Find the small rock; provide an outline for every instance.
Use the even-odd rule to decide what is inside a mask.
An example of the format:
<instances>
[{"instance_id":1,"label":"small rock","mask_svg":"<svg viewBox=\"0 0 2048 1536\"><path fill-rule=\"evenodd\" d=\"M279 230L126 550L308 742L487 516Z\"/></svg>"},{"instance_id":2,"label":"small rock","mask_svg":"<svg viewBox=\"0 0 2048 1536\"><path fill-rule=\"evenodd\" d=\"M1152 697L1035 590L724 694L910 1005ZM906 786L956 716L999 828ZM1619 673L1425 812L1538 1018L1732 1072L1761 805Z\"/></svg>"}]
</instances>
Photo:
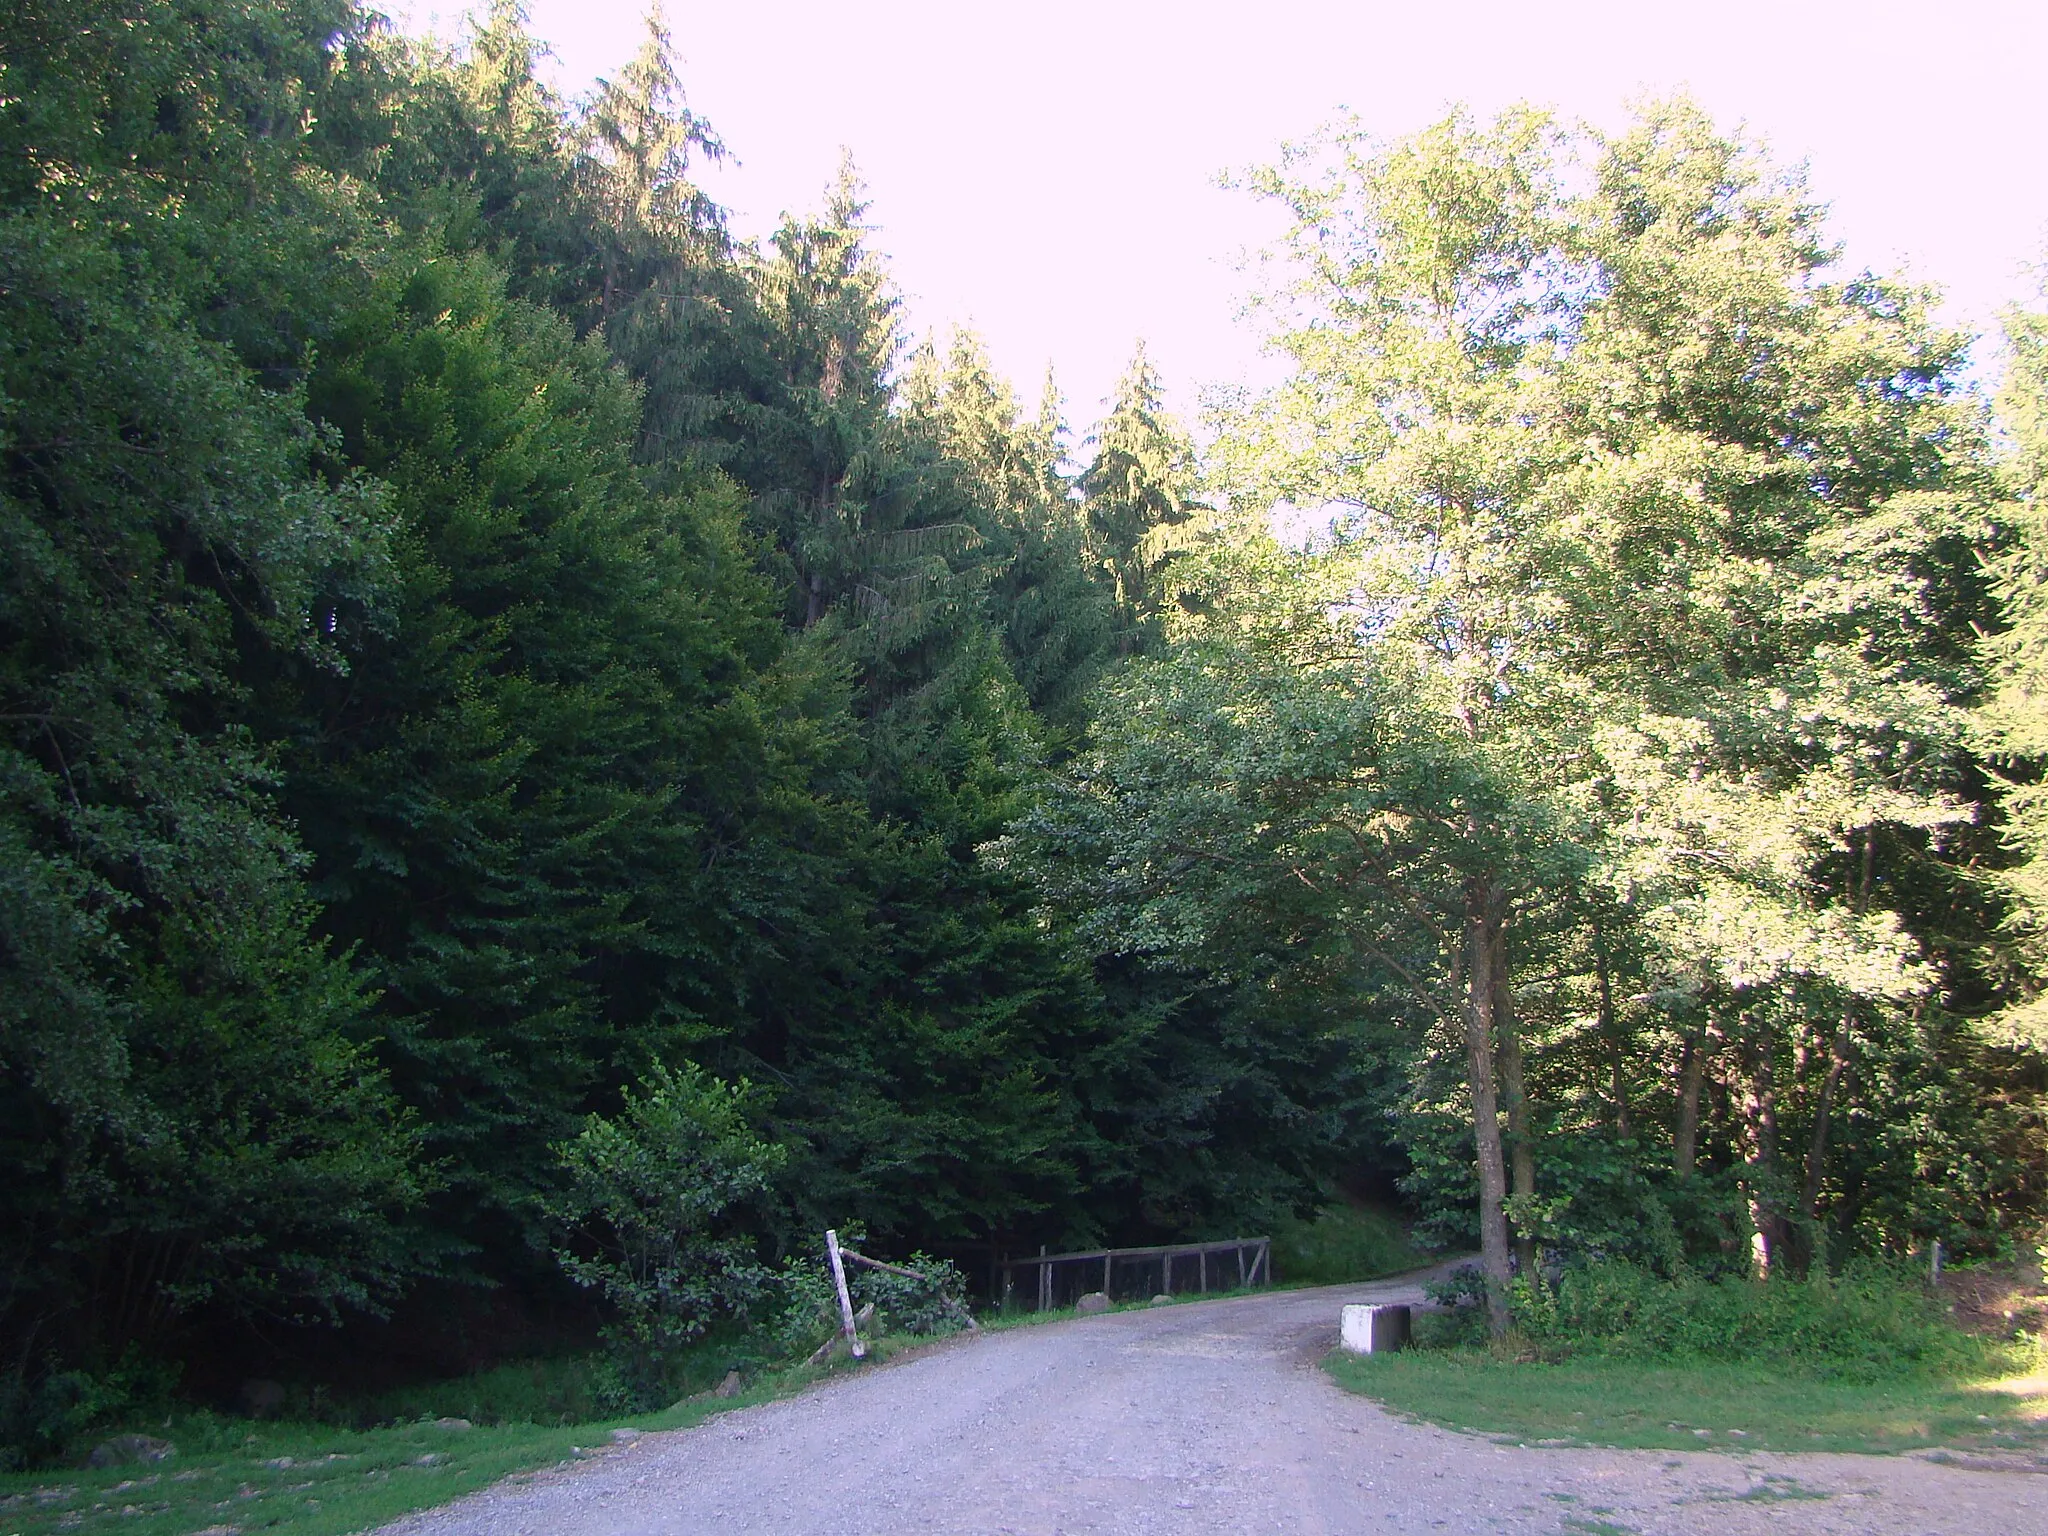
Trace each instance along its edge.
<instances>
[{"instance_id":1,"label":"small rock","mask_svg":"<svg viewBox=\"0 0 2048 1536\"><path fill-rule=\"evenodd\" d=\"M241 1406L251 1417L268 1418L278 1415L284 1406L287 1394L286 1389L281 1383L269 1379L253 1378L242 1382L238 1396Z\"/></svg>"},{"instance_id":2,"label":"small rock","mask_svg":"<svg viewBox=\"0 0 2048 1536\"><path fill-rule=\"evenodd\" d=\"M712 1394L718 1399L729 1399L738 1395L742 1389L742 1380L738 1370L730 1370Z\"/></svg>"},{"instance_id":3,"label":"small rock","mask_svg":"<svg viewBox=\"0 0 2048 1536\"><path fill-rule=\"evenodd\" d=\"M1726 1432L1729 1436L1746 1438L1748 1432L1740 1429L1731 1429Z\"/></svg>"},{"instance_id":4,"label":"small rock","mask_svg":"<svg viewBox=\"0 0 2048 1536\"><path fill-rule=\"evenodd\" d=\"M640 1437L642 1433L639 1429L630 1427L614 1428L610 1433L610 1438L612 1442L621 1444L630 1443Z\"/></svg>"},{"instance_id":5,"label":"small rock","mask_svg":"<svg viewBox=\"0 0 2048 1536\"><path fill-rule=\"evenodd\" d=\"M422 1467L431 1467L441 1464L446 1458L440 1453L429 1452L414 1458L411 1465Z\"/></svg>"},{"instance_id":6,"label":"small rock","mask_svg":"<svg viewBox=\"0 0 2048 1536\"><path fill-rule=\"evenodd\" d=\"M264 1461L263 1465L273 1469L281 1469L290 1468L295 1463L290 1455Z\"/></svg>"},{"instance_id":7,"label":"small rock","mask_svg":"<svg viewBox=\"0 0 2048 1536\"><path fill-rule=\"evenodd\" d=\"M1151 1299L1149 1305L1156 1307L1169 1305L1173 1304L1173 1298L1166 1294L1156 1294Z\"/></svg>"},{"instance_id":8,"label":"small rock","mask_svg":"<svg viewBox=\"0 0 2048 1536\"><path fill-rule=\"evenodd\" d=\"M465 1418L455 1417L444 1417L434 1420L434 1428L451 1431L466 1431L473 1428L472 1422Z\"/></svg>"},{"instance_id":9,"label":"small rock","mask_svg":"<svg viewBox=\"0 0 2048 1536\"><path fill-rule=\"evenodd\" d=\"M171 1442L140 1434L129 1434L114 1437L95 1446L88 1456L88 1465L94 1468L109 1468L133 1462L152 1463L160 1462L175 1454L175 1447Z\"/></svg>"},{"instance_id":10,"label":"small rock","mask_svg":"<svg viewBox=\"0 0 2048 1536\"><path fill-rule=\"evenodd\" d=\"M191 1536L241 1536L240 1527L232 1525L217 1524L200 1529L194 1532Z\"/></svg>"},{"instance_id":11,"label":"small rock","mask_svg":"<svg viewBox=\"0 0 2048 1536\"><path fill-rule=\"evenodd\" d=\"M1078 1315L1085 1315L1104 1313L1110 1310L1111 1302L1107 1293L1098 1291L1081 1295L1074 1306Z\"/></svg>"}]
</instances>

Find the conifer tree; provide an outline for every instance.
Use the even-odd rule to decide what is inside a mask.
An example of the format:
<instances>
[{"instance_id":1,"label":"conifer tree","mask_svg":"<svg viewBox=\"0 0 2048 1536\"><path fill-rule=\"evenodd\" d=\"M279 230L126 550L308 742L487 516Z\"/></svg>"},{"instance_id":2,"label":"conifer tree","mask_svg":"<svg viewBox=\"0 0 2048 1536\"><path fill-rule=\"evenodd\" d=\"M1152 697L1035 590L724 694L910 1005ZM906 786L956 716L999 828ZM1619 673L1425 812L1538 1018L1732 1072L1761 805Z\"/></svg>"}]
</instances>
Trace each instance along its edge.
<instances>
[{"instance_id":1,"label":"conifer tree","mask_svg":"<svg viewBox=\"0 0 2048 1536\"><path fill-rule=\"evenodd\" d=\"M919 349L903 391L905 415L943 452L986 545L991 576L987 596L990 616L1003 637L1006 654L1033 707L1067 728L1079 723L1082 697L1101 672L1110 651L1112 615L1104 589L1091 578L1079 513L1060 470L1060 399L1049 373L1036 420L1024 421L1009 383L998 375L979 336L956 327L943 362L934 347Z\"/></svg>"},{"instance_id":2,"label":"conifer tree","mask_svg":"<svg viewBox=\"0 0 2048 1536\"><path fill-rule=\"evenodd\" d=\"M1096 452L1078 480L1091 550L1112 583L1119 610L1118 652L1127 656L1157 643L1163 590L1160 576L1169 562L1188 547L1190 526L1201 508L1194 498L1194 457L1191 442L1165 409L1162 382L1140 343L1117 388L1111 411L1089 439Z\"/></svg>"}]
</instances>

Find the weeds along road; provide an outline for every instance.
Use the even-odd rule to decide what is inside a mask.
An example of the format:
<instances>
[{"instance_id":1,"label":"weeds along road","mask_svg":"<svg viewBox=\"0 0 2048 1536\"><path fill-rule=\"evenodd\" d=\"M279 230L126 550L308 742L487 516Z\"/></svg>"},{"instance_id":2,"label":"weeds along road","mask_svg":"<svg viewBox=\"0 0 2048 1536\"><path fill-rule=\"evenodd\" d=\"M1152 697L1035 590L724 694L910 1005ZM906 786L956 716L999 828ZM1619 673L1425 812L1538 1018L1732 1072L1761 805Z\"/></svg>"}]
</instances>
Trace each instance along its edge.
<instances>
[{"instance_id":1,"label":"weeds along road","mask_svg":"<svg viewBox=\"0 0 2048 1536\"><path fill-rule=\"evenodd\" d=\"M647 1435L598 1459L515 1480L386 1528L385 1536L754 1536L769 1533L1507 1533L1871 1533L2048 1536L2048 1477L1967 1471L1903 1457L1529 1449L1402 1422L1332 1384L1315 1364L1334 1345L1342 1302L1420 1299L1413 1283L1388 1282L1185 1304L993 1333L671 1433Z\"/></svg>"}]
</instances>

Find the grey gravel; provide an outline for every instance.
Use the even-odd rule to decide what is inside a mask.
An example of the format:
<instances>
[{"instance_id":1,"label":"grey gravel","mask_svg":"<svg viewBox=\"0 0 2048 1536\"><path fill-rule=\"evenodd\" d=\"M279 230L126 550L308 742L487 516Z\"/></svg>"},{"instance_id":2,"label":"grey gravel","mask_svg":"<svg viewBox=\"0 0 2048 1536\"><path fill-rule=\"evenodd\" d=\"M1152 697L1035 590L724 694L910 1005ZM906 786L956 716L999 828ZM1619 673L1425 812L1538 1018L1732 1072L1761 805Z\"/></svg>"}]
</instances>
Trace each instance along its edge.
<instances>
[{"instance_id":1,"label":"grey gravel","mask_svg":"<svg viewBox=\"0 0 2048 1536\"><path fill-rule=\"evenodd\" d=\"M2048 1477L1967 1469L1913 1457L1614 1451L1519 1446L1404 1422L1335 1386L1315 1365L1334 1343L1343 1302L1419 1300L1413 1283L1326 1288L1145 1309L984 1335L835 1380L800 1396L727 1414L688 1430L645 1434L592 1460L517 1479L385 1528L385 1536L755 1536L759 1533L1551 1533L1587 1536L1663 1533L1837 1533L1860 1536L2048 1536Z\"/></svg>"}]
</instances>

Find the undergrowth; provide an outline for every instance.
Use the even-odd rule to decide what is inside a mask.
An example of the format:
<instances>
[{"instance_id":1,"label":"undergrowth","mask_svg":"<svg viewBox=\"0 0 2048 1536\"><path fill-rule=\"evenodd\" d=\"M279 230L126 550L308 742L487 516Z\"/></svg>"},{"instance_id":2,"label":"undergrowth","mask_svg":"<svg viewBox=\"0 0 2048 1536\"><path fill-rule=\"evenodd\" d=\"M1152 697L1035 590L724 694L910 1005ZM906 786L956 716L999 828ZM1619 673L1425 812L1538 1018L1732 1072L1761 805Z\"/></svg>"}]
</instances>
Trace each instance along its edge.
<instances>
[{"instance_id":1,"label":"undergrowth","mask_svg":"<svg viewBox=\"0 0 2048 1536\"><path fill-rule=\"evenodd\" d=\"M1287 1285L1322 1285L1368 1280L1417 1268L1429 1262L1429 1257L1414 1247L1404 1224L1389 1214L1373 1209L1336 1204L1319 1212L1313 1220L1282 1220L1273 1228L1271 1257L1274 1280Z\"/></svg>"},{"instance_id":2,"label":"undergrowth","mask_svg":"<svg viewBox=\"0 0 2048 1536\"><path fill-rule=\"evenodd\" d=\"M1965 1372L1994 1365L1995 1347L1960 1330L1916 1278L1880 1265L1760 1283L1735 1276L1711 1277L1685 1273L1670 1278L1618 1261L1569 1268L1554 1282L1518 1280L1511 1298L1511 1347L1552 1363L1575 1356L1640 1361L1764 1361L1832 1376L1873 1380L1912 1371ZM1443 1345L1476 1345L1484 1341L1483 1308L1458 1303L1448 1312L1424 1319L1423 1339ZM1456 1303L1468 1302L1471 1286L1456 1279L1440 1289Z\"/></svg>"},{"instance_id":3,"label":"undergrowth","mask_svg":"<svg viewBox=\"0 0 2048 1536\"><path fill-rule=\"evenodd\" d=\"M1914 1275L1876 1265L1797 1281L1660 1275L1611 1261L1570 1269L1552 1283L1517 1283L1507 1338L1489 1340L1475 1285L1468 1277L1438 1288L1446 1309L1417 1317L1414 1350L1378 1357L1333 1356L1328 1367L1340 1384L1429 1422L1542 1442L1658 1447L1889 1451L1937 1445L2013 1450L2048 1446L2048 1398L2041 1393L2044 1357L2038 1340L1989 1340L1963 1332Z\"/></svg>"}]
</instances>

